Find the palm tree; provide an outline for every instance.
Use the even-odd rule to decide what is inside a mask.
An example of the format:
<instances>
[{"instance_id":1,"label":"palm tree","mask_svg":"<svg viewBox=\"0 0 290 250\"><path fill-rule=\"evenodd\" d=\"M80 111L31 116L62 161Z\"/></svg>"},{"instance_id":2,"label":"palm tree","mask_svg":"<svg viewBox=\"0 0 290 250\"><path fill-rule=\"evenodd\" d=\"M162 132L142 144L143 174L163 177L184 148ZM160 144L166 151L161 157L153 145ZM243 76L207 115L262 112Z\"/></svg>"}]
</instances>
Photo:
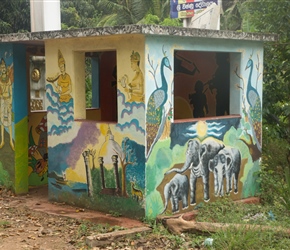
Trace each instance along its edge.
<instances>
[{"instance_id":1,"label":"palm tree","mask_svg":"<svg viewBox=\"0 0 290 250\"><path fill-rule=\"evenodd\" d=\"M158 16L162 22L165 18L168 18L170 14L170 0L149 0L148 2L150 10L149 8L149 14L150 14Z\"/></svg>"},{"instance_id":2,"label":"palm tree","mask_svg":"<svg viewBox=\"0 0 290 250\"><path fill-rule=\"evenodd\" d=\"M103 17L98 25L101 26L111 26L118 25L135 24L142 20L148 11L148 5L149 7L148 1L136 0L117 0L113 1L107 0L100 0L98 5L100 10L103 12Z\"/></svg>"},{"instance_id":3,"label":"palm tree","mask_svg":"<svg viewBox=\"0 0 290 250\"><path fill-rule=\"evenodd\" d=\"M147 1L146 2L146 7L148 10L148 11L142 20L139 21L140 24L159 24L163 25L164 20L166 20L166 23L168 23L168 19L170 19L170 0L149 0ZM170 21L169 26L176 26L176 24L171 22Z\"/></svg>"},{"instance_id":4,"label":"palm tree","mask_svg":"<svg viewBox=\"0 0 290 250\"><path fill-rule=\"evenodd\" d=\"M223 1L222 3L222 7L224 12L221 17L221 28L224 30L231 30L235 31L239 30L248 31L252 31L248 19L248 15L250 14L246 4L247 0L235 0L231 1Z\"/></svg>"}]
</instances>

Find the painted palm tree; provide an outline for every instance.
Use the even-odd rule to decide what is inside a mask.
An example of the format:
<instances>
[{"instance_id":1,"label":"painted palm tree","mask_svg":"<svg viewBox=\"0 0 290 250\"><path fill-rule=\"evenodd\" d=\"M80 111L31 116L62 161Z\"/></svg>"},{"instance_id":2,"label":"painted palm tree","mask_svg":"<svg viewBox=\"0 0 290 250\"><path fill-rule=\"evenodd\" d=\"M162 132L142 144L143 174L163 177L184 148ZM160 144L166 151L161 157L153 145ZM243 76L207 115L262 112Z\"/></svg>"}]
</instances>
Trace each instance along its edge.
<instances>
[{"instance_id":1,"label":"painted palm tree","mask_svg":"<svg viewBox=\"0 0 290 250\"><path fill-rule=\"evenodd\" d=\"M161 80L161 87L156 86L156 88L150 96L147 104L146 123L147 145L146 159L148 159L154 145L158 141L162 134L165 125L166 119L166 114L164 106L168 98L168 94L167 93L168 89L168 85L164 73L164 69L167 68L171 70L171 66L168 58L163 50L164 57L161 62L160 68Z\"/></svg>"},{"instance_id":2,"label":"painted palm tree","mask_svg":"<svg viewBox=\"0 0 290 250\"><path fill-rule=\"evenodd\" d=\"M247 63L246 69L246 71L249 67L250 71L248 79L246 96L248 104L249 104L249 114L254 133L254 136L257 142L259 147L261 146L261 100L259 94L256 89L252 85L252 80L253 64L253 60L250 58Z\"/></svg>"}]
</instances>

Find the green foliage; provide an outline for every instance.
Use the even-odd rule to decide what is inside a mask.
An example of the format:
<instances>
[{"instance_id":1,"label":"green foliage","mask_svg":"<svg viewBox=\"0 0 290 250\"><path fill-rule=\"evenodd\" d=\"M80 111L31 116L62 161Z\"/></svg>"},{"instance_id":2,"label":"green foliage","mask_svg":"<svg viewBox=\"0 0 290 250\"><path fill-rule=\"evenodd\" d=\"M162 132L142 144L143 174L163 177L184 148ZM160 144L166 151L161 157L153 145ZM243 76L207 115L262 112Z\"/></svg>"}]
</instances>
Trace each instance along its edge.
<instances>
[{"instance_id":1,"label":"green foliage","mask_svg":"<svg viewBox=\"0 0 290 250\"><path fill-rule=\"evenodd\" d=\"M265 140L263 157L262 168L259 174L260 179L261 183L261 198L264 203L272 204L276 206L283 206L290 211L290 180L289 165L288 160L285 156L289 153L289 146L287 141L282 139L276 138L272 138L268 133L266 129L265 138L269 140Z\"/></svg>"},{"instance_id":2,"label":"green foliage","mask_svg":"<svg viewBox=\"0 0 290 250\"><path fill-rule=\"evenodd\" d=\"M91 58L86 58L85 61L85 75L86 93L86 108L91 108L92 106L92 67Z\"/></svg>"},{"instance_id":3,"label":"green foliage","mask_svg":"<svg viewBox=\"0 0 290 250\"><path fill-rule=\"evenodd\" d=\"M7 221L0 220L0 228L6 228L10 227L10 223L11 222Z\"/></svg>"},{"instance_id":4,"label":"green foliage","mask_svg":"<svg viewBox=\"0 0 290 250\"><path fill-rule=\"evenodd\" d=\"M173 20L169 19L170 7L170 0L110 0L85 0L71 1L61 0L61 27L64 31L66 29L87 28L101 26L110 26L132 24L159 24L169 26L180 26L181 22L177 19ZM6 33L25 32L30 30L30 0L19 0L15 1L5 0L0 1L0 34Z\"/></svg>"},{"instance_id":5,"label":"green foliage","mask_svg":"<svg viewBox=\"0 0 290 250\"><path fill-rule=\"evenodd\" d=\"M198 210L198 214L196 220L201 222L203 221L217 223L225 223L229 222L234 223L240 223L241 219L246 213L244 208L236 206L236 204L231 200L227 198L220 198L220 199L214 202L210 203L206 203L201 206ZM249 213L250 209L251 208L247 208L248 210ZM255 208L254 206L253 209Z\"/></svg>"},{"instance_id":6,"label":"green foliage","mask_svg":"<svg viewBox=\"0 0 290 250\"><path fill-rule=\"evenodd\" d=\"M78 229L78 237L87 236L88 234L88 227L86 223L83 223L82 225L81 223Z\"/></svg>"},{"instance_id":7,"label":"green foliage","mask_svg":"<svg viewBox=\"0 0 290 250\"><path fill-rule=\"evenodd\" d=\"M96 27L100 19L101 14L97 8L97 3L98 1L91 0L87 0L69 1L62 0L61 3L61 13L62 29L88 28L95 27Z\"/></svg>"},{"instance_id":8,"label":"green foliage","mask_svg":"<svg viewBox=\"0 0 290 250\"><path fill-rule=\"evenodd\" d=\"M102 11L102 17L97 26L112 26L116 25L137 24L145 24L171 26L182 26L182 23L180 19L169 19L170 11L170 0L148 0L144 1L140 0L115 1L105 0L100 0L98 5L100 10Z\"/></svg>"},{"instance_id":9,"label":"green foliage","mask_svg":"<svg viewBox=\"0 0 290 250\"><path fill-rule=\"evenodd\" d=\"M171 242L171 247L173 247L175 249L179 248L180 249L184 249L179 247L184 243L185 239L182 236L184 235L168 235L168 238Z\"/></svg>"},{"instance_id":10,"label":"green foliage","mask_svg":"<svg viewBox=\"0 0 290 250\"><path fill-rule=\"evenodd\" d=\"M198 210L196 221L201 222L223 223L242 224L249 224L262 225L282 227L289 228L290 219L289 216L289 212L284 206L277 204L273 205L265 204L248 204L239 202L235 202L228 198L223 197L214 202L208 203L203 204Z\"/></svg>"},{"instance_id":11,"label":"green foliage","mask_svg":"<svg viewBox=\"0 0 290 250\"><path fill-rule=\"evenodd\" d=\"M121 213L111 210L110 209L109 213L111 216L116 217L120 217L123 215Z\"/></svg>"},{"instance_id":12,"label":"green foliage","mask_svg":"<svg viewBox=\"0 0 290 250\"><path fill-rule=\"evenodd\" d=\"M99 168L94 168L91 172L93 183L93 191L94 193L92 198L84 197L84 199L79 198L77 202L83 206L94 209L97 207L102 211L107 213L110 211L111 214L131 217L138 218L144 217L145 213L142 203L138 202L134 199L126 197L119 196L115 196L112 201L112 196L100 193L102 192L101 185L101 174ZM116 185L115 181L115 177L113 169L109 170L105 169L105 173L106 187L115 187ZM76 201L75 197L68 196L66 199L70 204L72 200ZM127 182L125 186L130 187L130 182ZM121 168L119 171L119 176L121 176Z\"/></svg>"},{"instance_id":13,"label":"green foliage","mask_svg":"<svg viewBox=\"0 0 290 250\"><path fill-rule=\"evenodd\" d=\"M160 18L158 16L150 14L147 14L142 22L142 24L146 24L151 25L149 24L153 25L161 23L160 22Z\"/></svg>"},{"instance_id":14,"label":"green foliage","mask_svg":"<svg viewBox=\"0 0 290 250\"><path fill-rule=\"evenodd\" d=\"M86 221L81 221L78 227L77 234L77 238L81 238L85 236L87 236L91 234L91 232L106 233L114 231L117 231L124 230L124 228L117 226L112 226L108 224L102 224Z\"/></svg>"},{"instance_id":15,"label":"green foliage","mask_svg":"<svg viewBox=\"0 0 290 250\"><path fill-rule=\"evenodd\" d=\"M182 26L182 22L181 19L177 19L165 18L160 24L160 25L167 26Z\"/></svg>"},{"instance_id":16,"label":"green foliage","mask_svg":"<svg viewBox=\"0 0 290 250\"><path fill-rule=\"evenodd\" d=\"M4 186L6 188L10 189L12 186L12 181L10 179L9 173L4 169L2 164L0 161L0 186Z\"/></svg>"},{"instance_id":17,"label":"green foliage","mask_svg":"<svg viewBox=\"0 0 290 250\"><path fill-rule=\"evenodd\" d=\"M0 34L10 33L25 32L29 31L30 29L30 1L28 0L19 0L15 1L7 0L1 0L0 3Z\"/></svg>"},{"instance_id":18,"label":"green foliage","mask_svg":"<svg viewBox=\"0 0 290 250\"><path fill-rule=\"evenodd\" d=\"M279 3L265 0L247 0L244 5L244 8L249 10L245 17L250 25L252 31L267 33L279 33L279 41L272 43L267 43L265 47L264 62L263 117L263 167L260 173L261 189L262 187L261 197L263 201L276 204L283 204L286 208L290 209L290 182L289 178L290 142L290 105L289 100L290 88L289 84L290 80L289 60L290 46L288 42L290 37L290 17L288 11L290 7L290 2L286 0L279 1Z\"/></svg>"},{"instance_id":19,"label":"green foliage","mask_svg":"<svg viewBox=\"0 0 290 250\"><path fill-rule=\"evenodd\" d=\"M158 16L161 21L169 17L170 9L170 1L168 0L149 0L147 1L149 10L148 9L148 14L150 14Z\"/></svg>"},{"instance_id":20,"label":"green foliage","mask_svg":"<svg viewBox=\"0 0 290 250\"><path fill-rule=\"evenodd\" d=\"M289 246L290 240L284 237L280 234L270 229L265 231L265 230L242 228L238 229L234 227L230 227L224 230L220 230L210 237L214 238L213 239L213 246L209 249L224 249L228 250L253 249L251 250L258 249L256 250L265 249L285 249L285 246Z\"/></svg>"},{"instance_id":21,"label":"green foliage","mask_svg":"<svg viewBox=\"0 0 290 250\"><path fill-rule=\"evenodd\" d=\"M146 14L148 10L148 1L136 0L117 1L103 0L99 0L98 8L102 11L102 18L98 25L101 26L125 25L128 24L135 24L142 20Z\"/></svg>"},{"instance_id":22,"label":"green foliage","mask_svg":"<svg viewBox=\"0 0 290 250\"><path fill-rule=\"evenodd\" d=\"M248 18L255 28L255 32L278 33L280 37L278 42L273 43L269 43L265 46L264 71L264 96L263 101L264 123L274 134L275 137L277 135L281 138L289 138L289 91L290 69L289 71L288 61L290 50L290 46L287 42L290 37L290 19L288 11L290 7L290 2L286 0L280 1L278 5L277 2L263 0L259 1L247 0L247 8L252 10Z\"/></svg>"},{"instance_id":23,"label":"green foliage","mask_svg":"<svg viewBox=\"0 0 290 250\"><path fill-rule=\"evenodd\" d=\"M204 236L202 235L194 235L194 237L192 237L191 241L189 246L190 246L194 249L199 249L200 247L204 242Z\"/></svg>"},{"instance_id":24,"label":"green foliage","mask_svg":"<svg viewBox=\"0 0 290 250\"><path fill-rule=\"evenodd\" d=\"M243 29L242 28L243 22L244 2L247 0L236 0L232 1L224 1L222 2L222 6L224 10L224 12L221 16L221 29L224 30L234 30L234 31Z\"/></svg>"}]
</instances>

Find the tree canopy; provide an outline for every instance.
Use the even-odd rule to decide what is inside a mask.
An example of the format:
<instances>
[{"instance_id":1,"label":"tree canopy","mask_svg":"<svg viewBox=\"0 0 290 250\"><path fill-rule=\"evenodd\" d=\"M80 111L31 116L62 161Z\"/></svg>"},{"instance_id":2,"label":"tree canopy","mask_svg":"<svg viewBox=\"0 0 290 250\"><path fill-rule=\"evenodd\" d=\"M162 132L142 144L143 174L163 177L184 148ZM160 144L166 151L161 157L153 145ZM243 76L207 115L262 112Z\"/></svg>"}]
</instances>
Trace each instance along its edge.
<instances>
[{"instance_id":1,"label":"tree canopy","mask_svg":"<svg viewBox=\"0 0 290 250\"><path fill-rule=\"evenodd\" d=\"M0 3L0 34L11 33L30 31L30 1L28 0L19 0L15 1L7 0L1 0Z\"/></svg>"},{"instance_id":2,"label":"tree canopy","mask_svg":"<svg viewBox=\"0 0 290 250\"><path fill-rule=\"evenodd\" d=\"M279 33L279 41L275 43L268 43L265 45L264 62L264 74L263 105L265 133L270 129L272 137L279 137L287 140L290 144L290 84L290 70L289 65L290 43L288 42L290 38L290 16L289 14L290 2L286 0L282 0L278 3L274 1L261 0L257 1L253 0L248 0L246 6L250 13L247 17L252 26L253 31L267 33Z\"/></svg>"},{"instance_id":3,"label":"tree canopy","mask_svg":"<svg viewBox=\"0 0 290 250\"><path fill-rule=\"evenodd\" d=\"M100 20L101 16L101 12L97 8L99 0L81 0L75 1L61 0L61 15L62 29L88 28L95 27L96 27Z\"/></svg>"}]
</instances>

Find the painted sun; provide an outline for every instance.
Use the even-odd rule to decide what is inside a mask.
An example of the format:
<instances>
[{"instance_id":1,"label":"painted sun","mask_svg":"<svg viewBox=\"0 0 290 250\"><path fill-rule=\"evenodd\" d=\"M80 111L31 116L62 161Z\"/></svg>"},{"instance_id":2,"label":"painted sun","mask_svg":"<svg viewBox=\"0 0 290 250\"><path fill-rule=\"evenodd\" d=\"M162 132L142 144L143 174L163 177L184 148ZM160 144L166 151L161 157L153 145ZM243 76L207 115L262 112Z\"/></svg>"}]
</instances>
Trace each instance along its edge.
<instances>
[{"instance_id":1,"label":"painted sun","mask_svg":"<svg viewBox=\"0 0 290 250\"><path fill-rule=\"evenodd\" d=\"M197 122L197 133L199 138L204 138L207 134L207 130L208 128L206 122L202 121L198 121L200 122Z\"/></svg>"}]
</instances>

